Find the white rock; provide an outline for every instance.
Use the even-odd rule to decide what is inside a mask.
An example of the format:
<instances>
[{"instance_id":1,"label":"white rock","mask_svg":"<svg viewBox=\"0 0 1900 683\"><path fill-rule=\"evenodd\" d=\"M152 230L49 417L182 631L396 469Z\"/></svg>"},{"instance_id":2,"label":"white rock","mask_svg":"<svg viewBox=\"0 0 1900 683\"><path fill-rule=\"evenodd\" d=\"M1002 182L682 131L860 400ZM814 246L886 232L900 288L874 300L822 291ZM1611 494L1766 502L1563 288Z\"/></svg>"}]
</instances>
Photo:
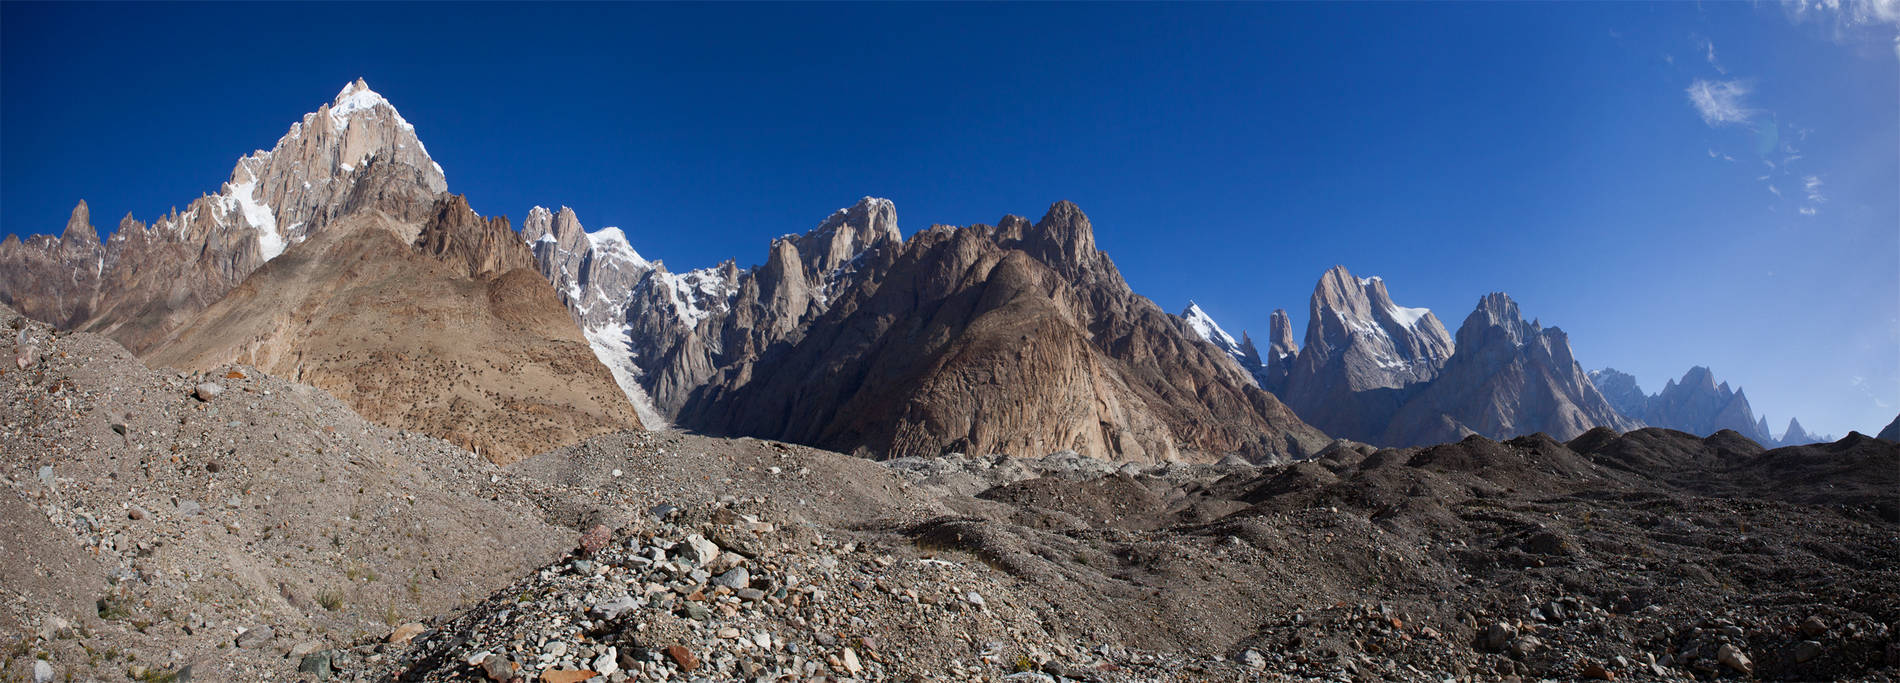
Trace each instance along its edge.
<instances>
[{"instance_id":1,"label":"white rock","mask_svg":"<svg viewBox=\"0 0 1900 683\"><path fill-rule=\"evenodd\" d=\"M33 679L35 683L53 683L55 674L53 668L46 660L35 660L33 667Z\"/></svg>"},{"instance_id":2,"label":"white rock","mask_svg":"<svg viewBox=\"0 0 1900 683\"><path fill-rule=\"evenodd\" d=\"M617 660L617 648L610 646L592 662L591 668L602 676L611 676L619 671Z\"/></svg>"},{"instance_id":3,"label":"white rock","mask_svg":"<svg viewBox=\"0 0 1900 683\"><path fill-rule=\"evenodd\" d=\"M718 546L712 542L697 534L688 535L687 542L690 558L695 564L702 565L708 564L718 557L720 550Z\"/></svg>"}]
</instances>

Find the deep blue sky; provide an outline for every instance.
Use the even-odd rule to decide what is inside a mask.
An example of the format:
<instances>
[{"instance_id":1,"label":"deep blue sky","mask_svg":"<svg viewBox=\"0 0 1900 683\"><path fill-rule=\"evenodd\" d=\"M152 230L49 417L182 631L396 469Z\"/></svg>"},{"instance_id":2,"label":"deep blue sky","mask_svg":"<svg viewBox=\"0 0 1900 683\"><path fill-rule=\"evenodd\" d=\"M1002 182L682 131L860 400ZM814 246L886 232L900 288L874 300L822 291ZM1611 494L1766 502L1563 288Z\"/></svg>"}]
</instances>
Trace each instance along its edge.
<instances>
[{"instance_id":1,"label":"deep blue sky","mask_svg":"<svg viewBox=\"0 0 1900 683\"><path fill-rule=\"evenodd\" d=\"M621 226L643 254L682 270L729 258L758 263L771 236L803 230L864 194L893 198L906 235L933 223L991 222L1008 212L1036 218L1058 198L1079 202L1134 288L1174 312L1195 298L1231 331L1263 333L1268 312L1284 306L1303 329L1307 297L1320 272L1336 263L1386 278L1401 305L1431 307L1454 330L1485 291L1509 291L1528 315L1565 328L1584 366L1630 370L1650 392L1697 363L1744 388L1778 433L1792 413L1815 431L1876 430L1900 411L1900 91L1894 18L1853 2L1843 12L1764 4L914 5L126 5L0 4L0 228L15 233L58 232L75 200L87 199L102 230L128 211L145 220L219 187L240 155L268 145L358 75L400 108L459 191L481 212L519 218L533 204L574 206L587 227Z\"/></svg>"}]
</instances>

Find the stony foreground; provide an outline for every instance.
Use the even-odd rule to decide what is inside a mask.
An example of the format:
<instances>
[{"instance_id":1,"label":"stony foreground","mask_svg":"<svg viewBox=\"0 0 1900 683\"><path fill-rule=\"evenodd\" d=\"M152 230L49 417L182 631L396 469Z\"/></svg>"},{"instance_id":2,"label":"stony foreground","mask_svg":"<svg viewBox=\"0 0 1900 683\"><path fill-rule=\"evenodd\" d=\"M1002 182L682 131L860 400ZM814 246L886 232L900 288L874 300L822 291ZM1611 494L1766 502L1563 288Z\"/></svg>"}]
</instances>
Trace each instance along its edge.
<instances>
[{"instance_id":1,"label":"stony foreground","mask_svg":"<svg viewBox=\"0 0 1900 683\"><path fill-rule=\"evenodd\" d=\"M1063 453L1040 459L912 458L882 463L773 442L667 433L609 435L499 468L441 441L370 425L326 394L236 366L193 376L147 369L108 340L59 334L0 309L0 592L0 678L58 680L1103 680L1895 679L1900 670L1900 446L1856 434L1836 443L1767 451L1728 432L1704 439L1670 431L1590 432L1565 445L1536 435L1501 443L1478 438L1422 449L1382 450L1340 441L1312 461L1265 469L1244 464L1121 466Z\"/></svg>"}]
</instances>

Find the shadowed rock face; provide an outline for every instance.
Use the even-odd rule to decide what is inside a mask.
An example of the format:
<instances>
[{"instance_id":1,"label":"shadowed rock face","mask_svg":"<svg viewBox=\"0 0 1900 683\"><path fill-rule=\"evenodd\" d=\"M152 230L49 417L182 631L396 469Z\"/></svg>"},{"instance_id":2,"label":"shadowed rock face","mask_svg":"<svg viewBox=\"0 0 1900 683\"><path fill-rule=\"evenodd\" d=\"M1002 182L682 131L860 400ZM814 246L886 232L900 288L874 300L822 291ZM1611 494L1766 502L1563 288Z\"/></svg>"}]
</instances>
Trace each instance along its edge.
<instances>
[{"instance_id":1,"label":"shadowed rock face","mask_svg":"<svg viewBox=\"0 0 1900 683\"><path fill-rule=\"evenodd\" d=\"M619 230L610 227L587 234L569 208L553 214L537 206L528 216L521 237L531 245L540 268L581 325L601 360L614 370L631 399L643 408L643 419L650 424L664 423L717 368L799 333L809 321L823 312L860 266L860 256L881 246L900 242L894 205L888 200L867 197L834 213L810 231L773 240L765 266L743 272L732 261L675 275L662 262L643 259Z\"/></svg>"},{"instance_id":2,"label":"shadowed rock face","mask_svg":"<svg viewBox=\"0 0 1900 683\"><path fill-rule=\"evenodd\" d=\"M865 252L860 270L843 285L826 310L801 327L785 323L809 315L810 287L795 246L779 241L768 263L742 285L733 315L751 312L758 324L730 326L725 349L734 358L694 392L679 414L679 423L710 431L778 438L884 457L962 452L1037 455L1064 449L1112 460L1212 459L1231 452L1257 459L1312 453L1326 438L1252 383L1234 363L1146 299L1132 294L1109 258L1093 248L1092 227L1077 206L1061 201L1037 223L1009 215L995 226L934 227L897 246Z\"/></svg>"},{"instance_id":3,"label":"shadowed rock face","mask_svg":"<svg viewBox=\"0 0 1900 683\"><path fill-rule=\"evenodd\" d=\"M1877 438L1889 441L1900 442L1900 416L1895 416L1897 417L1878 433Z\"/></svg>"},{"instance_id":4,"label":"shadowed rock face","mask_svg":"<svg viewBox=\"0 0 1900 683\"><path fill-rule=\"evenodd\" d=\"M1380 438L1381 443L1416 444L1452 441L1475 433L1496 439L1540 431L1560 439L1571 439L1598 425L1624 432L1641 426L1617 412L1591 382L1574 359L1563 331L1522 320L1516 304L1505 294L1497 293L1486 295L1457 332L1457 352L1445 364L1436 378L1406 400Z\"/></svg>"},{"instance_id":5,"label":"shadowed rock face","mask_svg":"<svg viewBox=\"0 0 1900 683\"><path fill-rule=\"evenodd\" d=\"M405 224L379 211L364 211L289 249L187 323L145 357L153 364L204 370L236 362L325 389L374 422L438 436L502 464L605 433L641 427L606 368L600 364L545 280L535 273L533 256L504 219L477 216L461 196L439 201L426 223Z\"/></svg>"},{"instance_id":6,"label":"shadowed rock face","mask_svg":"<svg viewBox=\"0 0 1900 683\"><path fill-rule=\"evenodd\" d=\"M413 129L386 100L360 80L347 85L334 99L296 122L270 151L259 151L240 159L219 193L196 198L182 214L175 209L146 226L128 216L103 245L89 226L83 201L61 240L43 237L0 243L0 300L15 306L24 314L67 328L106 334L136 353L161 342L193 314L216 301L251 272L339 218L365 208L376 208L404 221L418 222L446 187L441 168L431 161Z\"/></svg>"}]
</instances>

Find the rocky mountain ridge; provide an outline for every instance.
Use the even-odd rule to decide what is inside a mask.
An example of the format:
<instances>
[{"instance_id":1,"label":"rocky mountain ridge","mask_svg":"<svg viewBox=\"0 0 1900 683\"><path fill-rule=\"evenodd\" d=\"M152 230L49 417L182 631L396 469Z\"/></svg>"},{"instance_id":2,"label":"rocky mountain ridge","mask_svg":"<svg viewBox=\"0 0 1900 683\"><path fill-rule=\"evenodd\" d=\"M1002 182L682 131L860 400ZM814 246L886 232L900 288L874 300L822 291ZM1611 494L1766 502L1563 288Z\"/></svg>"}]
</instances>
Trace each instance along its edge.
<instances>
[{"instance_id":1,"label":"rocky mountain ridge","mask_svg":"<svg viewBox=\"0 0 1900 683\"><path fill-rule=\"evenodd\" d=\"M1090 221L1073 203L1058 202L1037 222L1007 215L996 226L935 226L900 243L866 252L857 272L812 322L713 374L681 411L680 422L716 433L755 434L888 458L958 452L1024 454L1068 450L1110 460L1216 459L1230 453L1253 459L1295 457L1318 450L1326 437L1297 419L1226 356L1203 344L1175 318L1130 290L1107 255L1095 249Z\"/></svg>"},{"instance_id":2,"label":"rocky mountain ridge","mask_svg":"<svg viewBox=\"0 0 1900 683\"><path fill-rule=\"evenodd\" d=\"M431 160L413 128L388 101L359 79L345 86L333 99L291 126L270 151L260 150L240 159L219 192L194 199L182 214L175 209L146 225L128 214L103 244L91 227L83 200L59 240L40 235L23 242L10 237L0 244L0 300L28 315L70 329L100 332L141 353L157 344L193 314L216 301L257 268L340 217L371 207L417 223L447 186L441 168Z\"/></svg>"},{"instance_id":3,"label":"rocky mountain ridge","mask_svg":"<svg viewBox=\"0 0 1900 683\"><path fill-rule=\"evenodd\" d=\"M479 217L463 198L447 195L443 173L395 107L359 79L294 124L272 149L242 157L222 190L146 227L129 218L101 245L82 201L59 240L43 237L0 244L0 299L64 328L105 334L152 362L197 371L243 362L324 388L380 424L429 433L504 462L605 432L640 428L638 420L536 269L535 256L505 220Z\"/></svg>"}]
</instances>

